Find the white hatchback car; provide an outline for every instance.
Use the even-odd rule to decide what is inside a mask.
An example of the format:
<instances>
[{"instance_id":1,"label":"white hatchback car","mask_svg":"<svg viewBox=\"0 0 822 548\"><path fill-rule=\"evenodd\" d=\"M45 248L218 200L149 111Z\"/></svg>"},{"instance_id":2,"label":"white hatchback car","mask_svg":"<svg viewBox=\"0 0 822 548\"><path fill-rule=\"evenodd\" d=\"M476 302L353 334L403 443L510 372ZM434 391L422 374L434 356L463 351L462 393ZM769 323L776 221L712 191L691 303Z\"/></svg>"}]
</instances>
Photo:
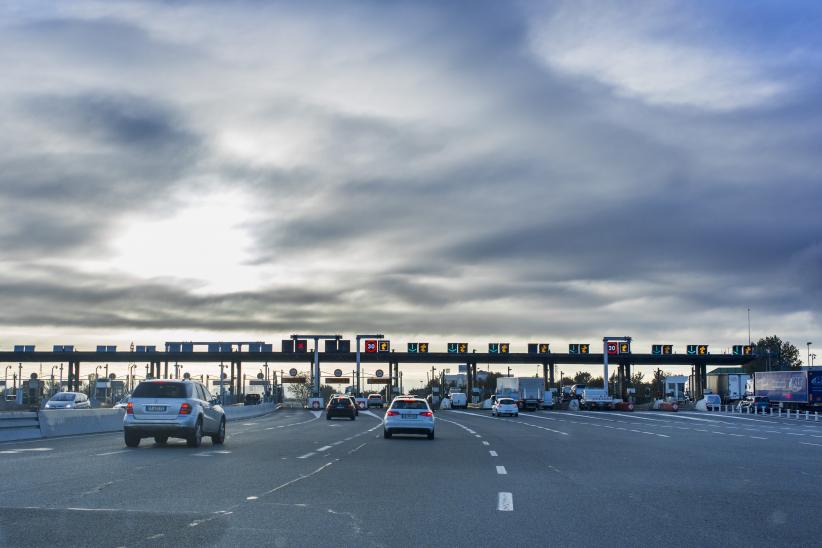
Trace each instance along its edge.
<instances>
[{"instance_id":1,"label":"white hatchback car","mask_svg":"<svg viewBox=\"0 0 822 548\"><path fill-rule=\"evenodd\" d=\"M384 438L391 438L393 434L424 434L430 439L434 439L435 427L435 421L432 410L424 399L409 397L399 397L394 399L386 412L383 420Z\"/></svg>"},{"instance_id":2,"label":"white hatchback car","mask_svg":"<svg viewBox=\"0 0 822 548\"><path fill-rule=\"evenodd\" d=\"M501 398L496 400L492 407L491 411L493 416L509 415L517 417L519 409L516 401L511 398Z\"/></svg>"}]
</instances>

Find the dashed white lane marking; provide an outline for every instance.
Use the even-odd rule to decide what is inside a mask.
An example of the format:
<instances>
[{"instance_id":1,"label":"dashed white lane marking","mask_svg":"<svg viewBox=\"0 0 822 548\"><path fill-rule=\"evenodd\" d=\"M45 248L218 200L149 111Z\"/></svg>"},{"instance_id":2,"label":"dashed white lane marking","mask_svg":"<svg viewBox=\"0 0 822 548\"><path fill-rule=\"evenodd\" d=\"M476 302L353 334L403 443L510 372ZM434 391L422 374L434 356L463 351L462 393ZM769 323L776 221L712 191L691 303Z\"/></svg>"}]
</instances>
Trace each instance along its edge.
<instances>
[{"instance_id":1,"label":"dashed white lane marking","mask_svg":"<svg viewBox=\"0 0 822 548\"><path fill-rule=\"evenodd\" d=\"M475 437L479 438L483 437L481 435L477 434L475 434Z\"/></svg>"},{"instance_id":2,"label":"dashed white lane marking","mask_svg":"<svg viewBox=\"0 0 822 548\"><path fill-rule=\"evenodd\" d=\"M482 445L489 446L490 446L490 443L486 441L481 442L484 444Z\"/></svg>"},{"instance_id":3,"label":"dashed white lane marking","mask_svg":"<svg viewBox=\"0 0 822 548\"><path fill-rule=\"evenodd\" d=\"M500 492L497 501L497 509L501 512L514 512L514 496L510 493Z\"/></svg>"},{"instance_id":4,"label":"dashed white lane marking","mask_svg":"<svg viewBox=\"0 0 822 548\"><path fill-rule=\"evenodd\" d=\"M496 451L490 450L489 452L490 456L495 457L499 456L498 455Z\"/></svg>"},{"instance_id":5,"label":"dashed white lane marking","mask_svg":"<svg viewBox=\"0 0 822 548\"><path fill-rule=\"evenodd\" d=\"M311 452L301 456L296 457L299 459L305 459L310 457L316 454L316 452Z\"/></svg>"},{"instance_id":6,"label":"dashed white lane marking","mask_svg":"<svg viewBox=\"0 0 822 548\"><path fill-rule=\"evenodd\" d=\"M507 472L505 467L503 466L496 466L496 470L498 475L507 475Z\"/></svg>"},{"instance_id":7,"label":"dashed white lane marking","mask_svg":"<svg viewBox=\"0 0 822 548\"><path fill-rule=\"evenodd\" d=\"M822 444L813 443L807 442L800 442L800 444L814 446L822 447Z\"/></svg>"},{"instance_id":8,"label":"dashed white lane marking","mask_svg":"<svg viewBox=\"0 0 822 548\"><path fill-rule=\"evenodd\" d=\"M513 498L512 493L508 492L498 492L498 505L497 507L498 511L514 511L513 502Z\"/></svg>"},{"instance_id":9,"label":"dashed white lane marking","mask_svg":"<svg viewBox=\"0 0 822 548\"><path fill-rule=\"evenodd\" d=\"M16 454L24 452L39 452L52 451L54 448L42 447L37 448L24 448L0 451L0 454Z\"/></svg>"},{"instance_id":10,"label":"dashed white lane marking","mask_svg":"<svg viewBox=\"0 0 822 548\"><path fill-rule=\"evenodd\" d=\"M160 533L154 535L146 537L147 540L153 540L161 538L165 536L164 534Z\"/></svg>"},{"instance_id":11,"label":"dashed white lane marking","mask_svg":"<svg viewBox=\"0 0 822 548\"><path fill-rule=\"evenodd\" d=\"M249 501L256 500L259 498L257 496L250 496L245 498Z\"/></svg>"},{"instance_id":12,"label":"dashed white lane marking","mask_svg":"<svg viewBox=\"0 0 822 548\"><path fill-rule=\"evenodd\" d=\"M764 437L754 436L749 436L749 438L755 439L766 440L768 439Z\"/></svg>"},{"instance_id":13,"label":"dashed white lane marking","mask_svg":"<svg viewBox=\"0 0 822 548\"><path fill-rule=\"evenodd\" d=\"M328 445L321 447L317 449L317 451L322 452L332 448L332 446Z\"/></svg>"}]
</instances>

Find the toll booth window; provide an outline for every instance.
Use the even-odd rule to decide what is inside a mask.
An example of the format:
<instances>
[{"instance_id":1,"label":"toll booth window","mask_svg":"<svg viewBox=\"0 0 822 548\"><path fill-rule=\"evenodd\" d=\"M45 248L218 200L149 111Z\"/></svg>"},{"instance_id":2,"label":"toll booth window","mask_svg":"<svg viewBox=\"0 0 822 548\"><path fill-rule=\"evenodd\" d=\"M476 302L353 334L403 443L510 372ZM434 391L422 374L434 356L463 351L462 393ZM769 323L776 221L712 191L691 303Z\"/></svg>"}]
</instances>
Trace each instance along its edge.
<instances>
[{"instance_id":1,"label":"toll booth window","mask_svg":"<svg viewBox=\"0 0 822 548\"><path fill-rule=\"evenodd\" d=\"M133 394L133 398L184 398L191 397L191 385L179 383L158 383L151 382L147 383L142 383L138 385Z\"/></svg>"}]
</instances>

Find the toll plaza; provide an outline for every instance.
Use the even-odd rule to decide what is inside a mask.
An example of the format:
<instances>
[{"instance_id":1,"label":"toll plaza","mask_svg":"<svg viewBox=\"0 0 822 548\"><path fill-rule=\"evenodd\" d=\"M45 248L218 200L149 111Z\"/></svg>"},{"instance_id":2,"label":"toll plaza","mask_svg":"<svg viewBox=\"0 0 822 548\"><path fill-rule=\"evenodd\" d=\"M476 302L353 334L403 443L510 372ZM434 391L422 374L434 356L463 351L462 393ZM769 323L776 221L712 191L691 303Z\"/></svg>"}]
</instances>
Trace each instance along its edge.
<instances>
[{"instance_id":1,"label":"toll plaza","mask_svg":"<svg viewBox=\"0 0 822 548\"><path fill-rule=\"evenodd\" d=\"M639 366L688 366L694 370L694 396L702 397L706 384L706 370L708 366L740 366L756 358L748 347L732 354L710 354L707 344L688 345L686 354L673 353L673 345L653 345L650 353L635 353L629 337L603 338L603 353L591 353L592 344L586 343L570 343L568 352L552 353L549 343L528 343L526 352L512 352L514 346L506 342L488 343L488 352L477 352L466 342L456 341L445 345L446 352L432 352L428 342L408 343L407 352L397 352L382 335L365 336L365 352L353 351L350 342L339 335L295 335L282 341L281 351L274 353L272 345L260 341L208 342L167 342L164 351L157 351L155 347L139 346L128 351L117 351L116 347L102 346L95 351L81 351L72 346L55 347L53 352L36 351L34 347L27 346L18 351L0 351L0 362L63 362L68 364L68 378L65 385L69 390L80 391L81 364L120 363L146 363L147 378L180 378L181 363L220 363L223 377L214 381L210 386L215 392L227 394L232 402L243 401L247 386L256 393L273 394L269 363L306 363L311 371L310 379L315 389L315 398L319 394L320 364L379 364L387 368L383 375L367 378L369 384L386 384L386 394L396 394L400 384L400 364L465 364L467 392L472 395L477 384L477 364L505 365L532 364L542 365L542 374L547 388L556 388L556 367L560 365L604 365L606 373L609 366L616 369L616 395L628 400L632 369ZM243 364L264 364L266 374L247 385ZM355 383L357 394L362 394L360 372L357 367ZM108 397L114 386L107 382L104 387L96 386L96 390L105 390ZM280 379L281 383L295 382L295 374ZM325 339L324 351L320 351L319 339ZM315 343L313 352L309 352L309 340Z\"/></svg>"}]
</instances>

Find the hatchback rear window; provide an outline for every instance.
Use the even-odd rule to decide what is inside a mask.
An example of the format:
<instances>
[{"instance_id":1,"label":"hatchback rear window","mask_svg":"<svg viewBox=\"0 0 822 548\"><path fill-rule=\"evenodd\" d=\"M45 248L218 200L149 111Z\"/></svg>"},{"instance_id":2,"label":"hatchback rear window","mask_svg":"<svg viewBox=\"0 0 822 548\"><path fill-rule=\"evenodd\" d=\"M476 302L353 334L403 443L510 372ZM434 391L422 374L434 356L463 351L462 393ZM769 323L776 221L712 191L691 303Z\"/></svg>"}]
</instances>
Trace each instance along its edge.
<instances>
[{"instance_id":1,"label":"hatchback rear window","mask_svg":"<svg viewBox=\"0 0 822 548\"><path fill-rule=\"evenodd\" d=\"M51 399L53 401L74 401L75 399L75 394L71 393L59 393L54 395Z\"/></svg>"},{"instance_id":2,"label":"hatchback rear window","mask_svg":"<svg viewBox=\"0 0 822 548\"><path fill-rule=\"evenodd\" d=\"M514 400L510 399L500 399L499 402L500 404L505 405L510 405L515 404Z\"/></svg>"},{"instance_id":3,"label":"hatchback rear window","mask_svg":"<svg viewBox=\"0 0 822 548\"><path fill-rule=\"evenodd\" d=\"M157 383L153 382L145 383L145 382L138 385L133 394L133 398L187 398L191 397L192 389L192 385L181 383Z\"/></svg>"},{"instance_id":4,"label":"hatchback rear window","mask_svg":"<svg viewBox=\"0 0 822 548\"><path fill-rule=\"evenodd\" d=\"M392 407L394 409L428 409L427 403L420 401L412 401L397 401L393 402Z\"/></svg>"}]
</instances>

